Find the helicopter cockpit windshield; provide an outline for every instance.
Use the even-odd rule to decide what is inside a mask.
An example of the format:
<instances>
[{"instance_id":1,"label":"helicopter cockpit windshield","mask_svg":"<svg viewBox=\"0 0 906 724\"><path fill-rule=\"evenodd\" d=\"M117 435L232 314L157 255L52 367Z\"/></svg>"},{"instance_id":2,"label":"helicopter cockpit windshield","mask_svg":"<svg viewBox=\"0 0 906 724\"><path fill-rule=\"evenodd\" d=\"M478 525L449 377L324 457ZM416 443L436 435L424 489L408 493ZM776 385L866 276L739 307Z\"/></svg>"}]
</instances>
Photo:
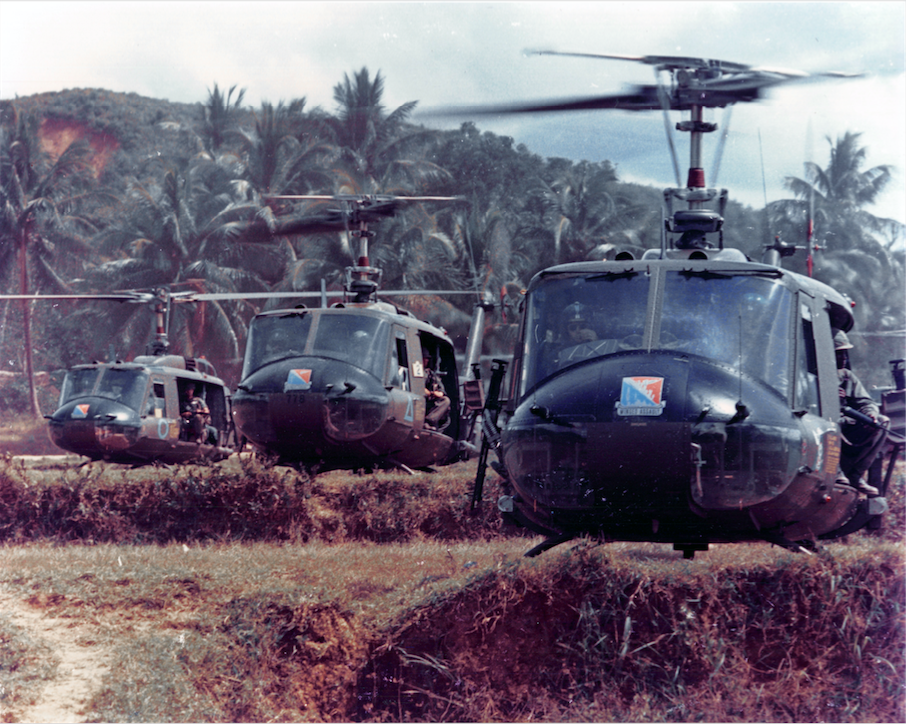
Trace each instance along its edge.
<instances>
[{"instance_id":1,"label":"helicopter cockpit windshield","mask_svg":"<svg viewBox=\"0 0 906 724\"><path fill-rule=\"evenodd\" d=\"M388 353L390 326L387 321L378 317L364 314L352 314L348 312L341 314L324 314L320 316L318 327L310 354L350 363L363 369L382 379Z\"/></svg>"},{"instance_id":2,"label":"helicopter cockpit windshield","mask_svg":"<svg viewBox=\"0 0 906 724\"><path fill-rule=\"evenodd\" d=\"M528 297L522 388L523 393L550 375L587 359L641 346L645 324L650 278L644 274L587 275L554 276L540 283Z\"/></svg>"},{"instance_id":3,"label":"helicopter cockpit windshield","mask_svg":"<svg viewBox=\"0 0 906 724\"><path fill-rule=\"evenodd\" d=\"M305 350L312 322L312 313L303 311L284 314L277 316L262 316L255 319L251 325L242 374L244 378L266 365L285 359L303 355Z\"/></svg>"},{"instance_id":4,"label":"helicopter cockpit windshield","mask_svg":"<svg viewBox=\"0 0 906 724\"><path fill-rule=\"evenodd\" d=\"M96 382L100 372L99 368L94 367L83 369L74 369L67 372L63 381L59 403L60 406L71 400L86 396L92 394Z\"/></svg>"},{"instance_id":5,"label":"helicopter cockpit windshield","mask_svg":"<svg viewBox=\"0 0 906 724\"><path fill-rule=\"evenodd\" d=\"M355 365L382 379L388 355L390 327L386 320L369 314L360 314L345 310L340 313L319 310L256 318L251 326L242 376L246 377L267 364L298 356L324 357Z\"/></svg>"},{"instance_id":6,"label":"helicopter cockpit windshield","mask_svg":"<svg viewBox=\"0 0 906 724\"><path fill-rule=\"evenodd\" d=\"M649 295L653 279L644 273L560 275L541 281L529 295L526 313L526 329L521 394L525 394L547 377L589 359L634 350L668 350L697 355L740 370L768 384L785 397L789 395L792 336L793 293L774 279L746 274L722 274L667 271L659 282L657 294Z\"/></svg>"},{"instance_id":7,"label":"helicopter cockpit windshield","mask_svg":"<svg viewBox=\"0 0 906 724\"><path fill-rule=\"evenodd\" d=\"M658 347L695 354L740 370L766 383L786 398L789 393L793 293L786 287L772 279L742 275L704 275L680 272L670 272L665 275L663 303Z\"/></svg>"},{"instance_id":8,"label":"helicopter cockpit windshield","mask_svg":"<svg viewBox=\"0 0 906 724\"><path fill-rule=\"evenodd\" d=\"M125 369L109 368L104 371L95 393L98 397L104 397L119 402L128 407L137 410L143 401L148 379L148 373L138 369Z\"/></svg>"}]
</instances>

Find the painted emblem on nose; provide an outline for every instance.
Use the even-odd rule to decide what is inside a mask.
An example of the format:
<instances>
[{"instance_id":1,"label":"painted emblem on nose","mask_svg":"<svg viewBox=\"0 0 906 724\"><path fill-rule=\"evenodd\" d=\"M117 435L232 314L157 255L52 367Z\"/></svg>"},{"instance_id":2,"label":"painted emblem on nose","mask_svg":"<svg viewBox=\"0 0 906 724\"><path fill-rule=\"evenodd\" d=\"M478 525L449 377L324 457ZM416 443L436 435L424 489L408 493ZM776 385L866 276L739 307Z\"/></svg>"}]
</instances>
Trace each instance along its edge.
<instances>
[{"instance_id":1,"label":"painted emblem on nose","mask_svg":"<svg viewBox=\"0 0 906 724\"><path fill-rule=\"evenodd\" d=\"M312 369L293 369L289 371L284 387L284 391L297 390L307 390L311 388Z\"/></svg>"},{"instance_id":2,"label":"painted emblem on nose","mask_svg":"<svg viewBox=\"0 0 906 724\"><path fill-rule=\"evenodd\" d=\"M619 416L657 416L662 414L666 404L663 398L663 388L664 378L658 377L633 376L623 378L622 383L620 400L614 405Z\"/></svg>"}]
</instances>

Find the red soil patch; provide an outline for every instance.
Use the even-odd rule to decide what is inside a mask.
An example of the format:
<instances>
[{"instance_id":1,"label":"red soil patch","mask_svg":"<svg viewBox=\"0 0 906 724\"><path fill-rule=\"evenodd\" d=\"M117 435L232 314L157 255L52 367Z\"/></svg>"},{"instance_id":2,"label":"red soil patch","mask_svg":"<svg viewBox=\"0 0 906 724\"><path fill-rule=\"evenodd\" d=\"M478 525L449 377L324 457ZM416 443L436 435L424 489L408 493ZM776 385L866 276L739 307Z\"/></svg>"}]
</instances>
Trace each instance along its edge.
<instances>
[{"instance_id":1,"label":"red soil patch","mask_svg":"<svg viewBox=\"0 0 906 724\"><path fill-rule=\"evenodd\" d=\"M96 177L100 175L109 161L120 145L118 140L111 134L92 130L75 121L55 118L47 118L42 121L39 133L43 149L55 160L73 143L85 139L90 145L93 152L91 163Z\"/></svg>"}]
</instances>

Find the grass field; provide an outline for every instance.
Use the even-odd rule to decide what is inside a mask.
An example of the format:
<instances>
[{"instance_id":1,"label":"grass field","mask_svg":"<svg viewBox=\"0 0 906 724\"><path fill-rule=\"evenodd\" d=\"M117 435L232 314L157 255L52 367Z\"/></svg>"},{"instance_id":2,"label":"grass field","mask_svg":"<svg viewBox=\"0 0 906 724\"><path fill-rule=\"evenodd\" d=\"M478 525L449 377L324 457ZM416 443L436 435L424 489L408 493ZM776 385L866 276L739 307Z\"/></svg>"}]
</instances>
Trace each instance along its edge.
<instances>
[{"instance_id":1,"label":"grass field","mask_svg":"<svg viewBox=\"0 0 906 724\"><path fill-rule=\"evenodd\" d=\"M578 541L529 560L521 555L539 540L502 531L489 504L475 517L466 511L473 467L465 463L427 475L325 473L314 478L246 459L210 466L132 470L118 466L73 467L72 461L28 462L6 458L0 469L0 719L14 721L903 721L906 678L902 469L895 482L894 509L885 530L852 536L809 557L760 543L716 546L688 562L668 546Z\"/></svg>"}]
</instances>

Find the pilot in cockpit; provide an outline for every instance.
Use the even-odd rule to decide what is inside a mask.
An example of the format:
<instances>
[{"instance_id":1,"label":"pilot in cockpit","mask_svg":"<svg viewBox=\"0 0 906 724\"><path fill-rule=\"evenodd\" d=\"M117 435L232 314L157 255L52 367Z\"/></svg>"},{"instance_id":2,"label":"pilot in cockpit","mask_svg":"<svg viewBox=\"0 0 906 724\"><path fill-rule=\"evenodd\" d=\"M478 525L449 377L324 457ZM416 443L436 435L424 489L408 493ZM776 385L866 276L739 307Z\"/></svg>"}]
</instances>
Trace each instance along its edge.
<instances>
[{"instance_id":1,"label":"pilot in cockpit","mask_svg":"<svg viewBox=\"0 0 906 724\"><path fill-rule=\"evenodd\" d=\"M580 344L586 342L592 342L598 339L596 332L590 327L586 312L585 306L578 302L574 302L566 307L563 314L563 322L566 333L564 340L565 346L571 346Z\"/></svg>"}]
</instances>

